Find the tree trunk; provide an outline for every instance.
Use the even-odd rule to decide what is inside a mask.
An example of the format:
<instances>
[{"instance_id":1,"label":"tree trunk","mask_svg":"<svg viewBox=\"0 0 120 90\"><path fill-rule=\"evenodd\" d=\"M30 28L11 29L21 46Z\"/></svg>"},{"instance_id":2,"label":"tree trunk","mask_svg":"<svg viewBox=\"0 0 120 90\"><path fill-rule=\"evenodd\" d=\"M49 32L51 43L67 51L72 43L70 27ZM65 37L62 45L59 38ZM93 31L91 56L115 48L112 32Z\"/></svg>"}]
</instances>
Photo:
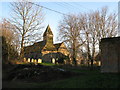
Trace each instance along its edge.
<instances>
[{"instance_id":1,"label":"tree trunk","mask_svg":"<svg viewBox=\"0 0 120 90\"><path fill-rule=\"evenodd\" d=\"M24 56L24 44L23 46L24 42L24 38L22 38L21 45L21 49L20 56L20 60L24 61L23 60ZM23 36L22 35L22 37L23 37Z\"/></svg>"},{"instance_id":2,"label":"tree trunk","mask_svg":"<svg viewBox=\"0 0 120 90\"><path fill-rule=\"evenodd\" d=\"M73 43L73 54L72 58L75 65L76 66L77 65L76 58L76 53L75 44L75 40Z\"/></svg>"},{"instance_id":3,"label":"tree trunk","mask_svg":"<svg viewBox=\"0 0 120 90\"><path fill-rule=\"evenodd\" d=\"M92 52L91 63L91 67L93 67L94 58L95 50L95 40L93 36L93 41L92 48Z\"/></svg>"},{"instance_id":4,"label":"tree trunk","mask_svg":"<svg viewBox=\"0 0 120 90\"><path fill-rule=\"evenodd\" d=\"M87 55L88 59L87 57L88 62L88 66L89 66L89 62L91 59L90 51L89 42L88 33L86 33L87 35Z\"/></svg>"},{"instance_id":5,"label":"tree trunk","mask_svg":"<svg viewBox=\"0 0 120 90\"><path fill-rule=\"evenodd\" d=\"M93 67L93 58L91 58L91 67Z\"/></svg>"}]
</instances>

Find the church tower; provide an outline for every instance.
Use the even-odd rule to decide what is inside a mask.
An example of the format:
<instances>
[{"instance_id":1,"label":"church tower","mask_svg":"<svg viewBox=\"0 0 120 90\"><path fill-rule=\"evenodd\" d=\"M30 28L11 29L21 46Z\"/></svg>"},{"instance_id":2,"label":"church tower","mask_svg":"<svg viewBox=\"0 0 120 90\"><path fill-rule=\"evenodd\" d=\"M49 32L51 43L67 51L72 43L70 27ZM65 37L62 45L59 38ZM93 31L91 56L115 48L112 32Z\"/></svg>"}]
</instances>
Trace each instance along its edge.
<instances>
[{"instance_id":1,"label":"church tower","mask_svg":"<svg viewBox=\"0 0 120 90\"><path fill-rule=\"evenodd\" d=\"M53 34L49 25L48 25L45 32L44 32L43 36L43 40L47 42L45 43L52 43L53 45Z\"/></svg>"},{"instance_id":2,"label":"church tower","mask_svg":"<svg viewBox=\"0 0 120 90\"><path fill-rule=\"evenodd\" d=\"M44 46L43 51L55 51L56 49L53 43L53 34L49 25L48 25L43 35L43 39L45 42L45 48Z\"/></svg>"}]
</instances>

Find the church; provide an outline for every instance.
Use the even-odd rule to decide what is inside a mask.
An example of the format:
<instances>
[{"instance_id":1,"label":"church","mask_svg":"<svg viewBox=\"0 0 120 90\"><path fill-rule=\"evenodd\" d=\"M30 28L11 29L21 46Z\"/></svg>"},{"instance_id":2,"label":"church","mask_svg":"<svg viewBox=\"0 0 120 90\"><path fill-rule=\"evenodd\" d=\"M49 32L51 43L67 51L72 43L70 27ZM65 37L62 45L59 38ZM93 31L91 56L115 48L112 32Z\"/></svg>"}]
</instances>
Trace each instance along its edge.
<instances>
[{"instance_id":1,"label":"church","mask_svg":"<svg viewBox=\"0 0 120 90\"><path fill-rule=\"evenodd\" d=\"M67 48L64 43L65 42L59 43L54 44L53 41L53 34L49 25L48 25L43 35L43 41L37 42L32 45L24 47L24 57L27 59L34 59L39 60L37 59L42 59L42 62L52 62L53 58L55 61L55 62L59 62L58 63L66 61L64 60L69 60L69 52Z\"/></svg>"}]
</instances>

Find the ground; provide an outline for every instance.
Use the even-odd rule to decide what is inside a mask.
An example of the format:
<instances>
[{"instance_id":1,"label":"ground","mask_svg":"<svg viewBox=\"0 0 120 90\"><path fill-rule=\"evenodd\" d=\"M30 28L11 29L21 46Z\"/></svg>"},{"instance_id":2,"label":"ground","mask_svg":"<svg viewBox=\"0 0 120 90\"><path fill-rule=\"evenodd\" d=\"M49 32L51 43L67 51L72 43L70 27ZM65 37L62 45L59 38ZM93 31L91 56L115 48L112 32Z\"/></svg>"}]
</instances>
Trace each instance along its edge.
<instances>
[{"instance_id":1,"label":"ground","mask_svg":"<svg viewBox=\"0 0 120 90\"><path fill-rule=\"evenodd\" d=\"M45 64L44 62L44 64L37 66L27 67L23 65L22 66L20 65L16 67L17 66L13 66L11 67L15 67L10 69L6 72L3 70L4 71L3 76L3 88L118 88L120 85L119 80L119 74L107 73L100 73L100 67L94 67L92 71L89 67L83 66L67 66L61 65ZM37 75L37 74L30 76L27 74L34 71L39 72L43 72L41 74ZM20 77L16 75L15 76L16 72L19 73L23 72L23 75L28 75L27 76L27 78L25 77ZM25 71L23 71L28 69L28 72ZM8 77L9 77L9 80L5 78ZM15 70L11 72L10 74L10 72L11 70ZM5 73L9 73L9 74L6 75ZM16 76L17 76L17 78L13 77ZM29 71L30 70L32 70L33 71ZM26 72L26 74L24 73ZM12 78L11 76L12 74ZM24 66L24 69L23 68ZM35 70L36 69L38 70Z\"/></svg>"}]
</instances>

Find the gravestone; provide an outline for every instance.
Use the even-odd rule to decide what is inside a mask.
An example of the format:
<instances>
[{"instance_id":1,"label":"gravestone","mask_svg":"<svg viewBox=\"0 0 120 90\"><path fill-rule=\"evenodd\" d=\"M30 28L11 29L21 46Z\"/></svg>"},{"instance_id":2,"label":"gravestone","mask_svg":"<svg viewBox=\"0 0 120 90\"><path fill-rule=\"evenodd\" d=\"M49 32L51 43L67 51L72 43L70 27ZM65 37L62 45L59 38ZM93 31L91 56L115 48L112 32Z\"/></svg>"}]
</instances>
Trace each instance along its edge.
<instances>
[{"instance_id":1,"label":"gravestone","mask_svg":"<svg viewBox=\"0 0 120 90\"><path fill-rule=\"evenodd\" d=\"M55 64L55 60L56 59L52 58L52 63Z\"/></svg>"},{"instance_id":2,"label":"gravestone","mask_svg":"<svg viewBox=\"0 0 120 90\"><path fill-rule=\"evenodd\" d=\"M24 58L24 62L26 62L26 58Z\"/></svg>"},{"instance_id":3,"label":"gravestone","mask_svg":"<svg viewBox=\"0 0 120 90\"><path fill-rule=\"evenodd\" d=\"M28 58L28 62L30 62L30 58Z\"/></svg>"},{"instance_id":4,"label":"gravestone","mask_svg":"<svg viewBox=\"0 0 120 90\"><path fill-rule=\"evenodd\" d=\"M112 38L103 38L100 43L100 48L101 52L100 50L101 56L101 72L105 73L103 72L113 73L120 72L120 37L116 37Z\"/></svg>"},{"instance_id":5,"label":"gravestone","mask_svg":"<svg viewBox=\"0 0 120 90\"><path fill-rule=\"evenodd\" d=\"M32 59L31 61L33 64L34 60L34 59Z\"/></svg>"},{"instance_id":6,"label":"gravestone","mask_svg":"<svg viewBox=\"0 0 120 90\"><path fill-rule=\"evenodd\" d=\"M42 63L42 60L40 59L38 59L38 63Z\"/></svg>"}]
</instances>

